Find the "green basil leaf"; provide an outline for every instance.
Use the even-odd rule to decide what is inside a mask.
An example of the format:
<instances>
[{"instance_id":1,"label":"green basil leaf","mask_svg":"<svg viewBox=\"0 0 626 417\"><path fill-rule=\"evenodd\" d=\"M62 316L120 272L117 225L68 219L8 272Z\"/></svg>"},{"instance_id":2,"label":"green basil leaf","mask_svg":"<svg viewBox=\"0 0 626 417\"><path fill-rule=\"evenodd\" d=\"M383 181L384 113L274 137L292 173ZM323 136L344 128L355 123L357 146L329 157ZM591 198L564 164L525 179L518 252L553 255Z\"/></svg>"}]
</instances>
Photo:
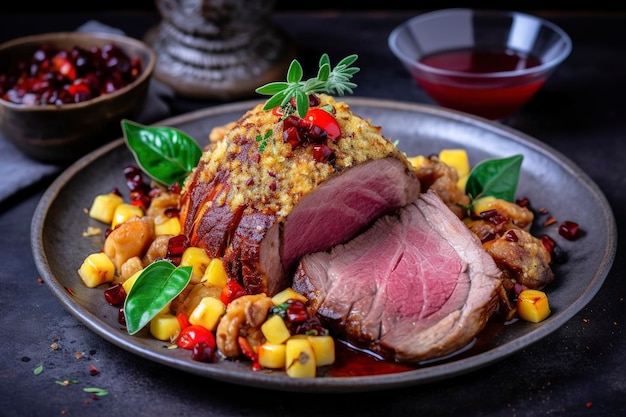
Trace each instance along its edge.
<instances>
[{"instance_id":1,"label":"green basil leaf","mask_svg":"<svg viewBox=\"0 0 626 417\"><path fill-rule=\"evenodd\" d=\"M139 331L177 296L186 287L190 280L192 272L192 266L177 267L167 260L160 260L151 264L143 270L129 291L124 304L124 312L128 333L132 335Z\"/></svg>"},{"instance_id":2,"label":"green basil leaf","mask_svg":"<svg viewBox=\"0 0 626 417\"><path fill-rule=\"evenodd\" d=\"M471 171L466 184L466 193L474 200L487 196L491 196L505 200L510 202L514 201L520 173L521 166L523 159L523 155L516 155L506 158L485 160L476 165Z\"/></svg>"},{"instance_id":3,"label":"green basil leaf","mask_svg":"<svg viewBox=\"0 0 626 417\"><path fill-rule=\"evenodd\" d=\"M185 179L197 164L202 154L202 149L194 140L178 129L170 127L162 127L146 126L124 119L121 123L124 136L128 147L134 155L136 161L142 170L156 182L167 187L175 183L182 185Z\"/></svg>"}]
</instances>

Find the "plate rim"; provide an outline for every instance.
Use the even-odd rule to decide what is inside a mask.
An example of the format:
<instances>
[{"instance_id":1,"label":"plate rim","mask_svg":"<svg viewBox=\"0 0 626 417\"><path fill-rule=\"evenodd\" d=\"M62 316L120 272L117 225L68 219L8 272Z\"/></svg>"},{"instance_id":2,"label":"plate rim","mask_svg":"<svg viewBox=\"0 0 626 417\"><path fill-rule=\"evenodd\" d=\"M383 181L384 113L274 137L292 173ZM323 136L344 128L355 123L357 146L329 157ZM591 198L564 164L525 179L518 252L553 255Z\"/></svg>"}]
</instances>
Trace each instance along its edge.
<instances>
[{"instance_id":1,"label":"plate rim","mask_svg":"<svg viewBox=\"0 0 626 417\"><path fill-rule=\"evenodd\" d=\"M592 179L566 156L548 145L522 132L505 125L461 112L426 104L372 98L350 97L343 99L348 105L415 112L463 123L467 123L479 128L506 134L507 138L540 153L566 169L587 187L598 200L608 230L607 243L602 259L589 284L575 301L559 312L558 317L533 331L493 348L462 359L463 366L459 368L459 361L446 362L400 373L369 376L343 377L323 377L303 380L278 378L267 374L238 373L234 377L230 371L215 367L207 374L186 360L163 356L114 335L106 329L95 324L102 319L72 302L71 296L62 286L50 269L43 242L43 228L45 217L58 192L79 173L92 163L125 144L122 136L87 154L66 168L48 187L37 204L31 225L31 243L33 255L37 269L53 294L61 302L62 306L90 330L115 345L149 360L212 379L243 385L284 391L309 392L355 392L376 391L429 383L472 372L502 360L537 342L560 328L591 301L603 284L612 266L617 251L617 227L613 212L604 194ZM262 101L257 99L219 105L193 111L154 122L153 126L175 126L209 117L232 112L245 112Z\"/></svg>"}]
</instances>

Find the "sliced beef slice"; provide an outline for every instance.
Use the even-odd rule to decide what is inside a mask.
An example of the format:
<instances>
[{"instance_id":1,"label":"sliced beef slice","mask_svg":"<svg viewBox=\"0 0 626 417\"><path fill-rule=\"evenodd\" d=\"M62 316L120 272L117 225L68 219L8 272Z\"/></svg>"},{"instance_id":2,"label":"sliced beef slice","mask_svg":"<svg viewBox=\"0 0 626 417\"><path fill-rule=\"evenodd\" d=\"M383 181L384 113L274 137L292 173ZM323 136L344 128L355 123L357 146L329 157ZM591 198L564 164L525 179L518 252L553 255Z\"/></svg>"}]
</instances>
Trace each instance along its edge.
<instances>
[{"instance_id":1,"label":"sliced beef slice","mask_svg":"<svg viewBox=\"0 0 626 417\"><path fill-rule=\"evenodd\" d=\"M382 217L363 233L347 243L335 247L331 250L307 255L301 259L292 286L309 299L309 307L340 337L353 344L399 362L419 362L451 353L467 345L483 328L497 306L497 290L501 284L498 268L477 239L434 192L429 191L396 213Z\"/></svg>"}]
</instances>

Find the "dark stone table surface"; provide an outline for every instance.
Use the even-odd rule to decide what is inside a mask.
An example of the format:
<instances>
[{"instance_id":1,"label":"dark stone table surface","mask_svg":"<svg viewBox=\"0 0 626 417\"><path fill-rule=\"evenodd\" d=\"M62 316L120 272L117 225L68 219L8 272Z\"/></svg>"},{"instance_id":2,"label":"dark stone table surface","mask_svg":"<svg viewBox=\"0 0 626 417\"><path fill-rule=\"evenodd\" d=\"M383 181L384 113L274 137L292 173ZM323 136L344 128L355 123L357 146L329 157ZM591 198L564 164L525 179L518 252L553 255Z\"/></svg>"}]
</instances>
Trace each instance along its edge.
<instances>
[{"instance_id":1,"label":"dark stone table surface","mask_svg":"<svg viewBox=\"0 0 626 417\"><path fill-rule=\"evenodd\" d=\"M618 243L616 260L603 285L587 306L557 331L504 360L468 374L419 386L369 393L324 394L279 392L227 384L174 370L136 356L100 338L65 310L44 284L39 282L30 242L31 219L39 199L59 171L52 169L30 185L17 187L0 204L0 417L71 416L343 416L626 416L626 265L622 241ZM564 154L585 171L605 195L613 210L620 236L626 230L626 15L615 13L560 12L538 11L562 27L573 39L574 51L529 105L506 123L511 127L540 140ZM273 20L292 37L305 68L314 66L323 51L336 58L357 52L360 59L358 96L425 103L430 103L387 48L387 35L397 25L417 12L395 12L277 12ZM140 11L75 12L59 14L33 13L0 13L0 41L46 31L73 30L92 18L140 38L161 19L156 12ZM221 103L174 98L168 103L172 116ZM87 384L108 389L110 394L95 401L79 388ZM76 386L62 387L54 382L62 377L80 380ZM101 372L96 376L89 376L88 363L93 363ZM40 376L32 372L42 362L46 368ZM11 174L0 183L7 188L11 183ZM77 360L76 352L83 352L86 356ZM57 340L58 350L50 347Z\"/></svg>"}]
</instances>

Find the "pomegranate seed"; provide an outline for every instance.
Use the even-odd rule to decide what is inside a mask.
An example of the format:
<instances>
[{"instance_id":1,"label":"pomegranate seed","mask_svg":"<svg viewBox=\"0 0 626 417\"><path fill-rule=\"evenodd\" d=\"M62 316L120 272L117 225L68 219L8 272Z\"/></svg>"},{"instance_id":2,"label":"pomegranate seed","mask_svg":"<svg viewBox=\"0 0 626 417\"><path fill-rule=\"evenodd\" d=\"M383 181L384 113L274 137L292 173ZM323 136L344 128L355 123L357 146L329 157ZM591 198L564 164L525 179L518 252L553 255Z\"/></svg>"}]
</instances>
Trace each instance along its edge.
<instances>
[{"instance_id":1,"label":"pomegranate seed","mask_svg":"<svg viewBox=\"0 0 626 417\"><path fill-rule=\"evenodd\" d=\"M305 306L303 302L298 300L291 299L287 301L288 306L286 310L286 318L291 322L300 322L304 321L308 318L308 314L306 310Z\"/></svg>"},{"instance_id":2,"label":"pomegranate seed","mask_svg":"<svg viewBox=\"0 0 626 417\"><path fill-rule=\"evenodd\" d=\"M295 331L295 335L296 334L324 335L329 333L322 325L318 317L316 316L312 316L308 318L303 322L299 323L298 322L298 326Z\"/></svg>"},{"instance_id":3,"label":"pomegranate seed","mask_svg":"<svg viewBox=\"0 0 626 417\"><path fill-rule=\"evenodd\" d=\"M516 204L520 206L520 207L524 207L530 209L531 209L531 207L530 200L526 197L521 197L517 199L516 200Z\"/></svg>"},{"instance_id":4,"label":"pomegranate seed","mask_svg":"<svg viewBox=\"0 0 626 417\"><path fill-rule=\"evenodd\" d=\"M126 321L125 317L124 310L123 306L119 308L118 313L118 323L123 326L126 327Z\"/></svg>"},{"instance_id":5,"label":"pomegranate seed","mask_svg":"<svg viewBox=\"0 0 626 417\"><path fill-rule=\"evenodd\" d=\"M104 295L106 300L110 305L117 306L123 304L127 295L124 288L120 283L109 288L104 291Z\"/></svg>"},{"instance_id":6,"label":"pomegranate seed","mask_svg":"<svg viewBox=\"0 0 626 417\"><path fill-rule=\"evenodd\" d=\"M481 243L485 243L495 239L496 237L496 235L494 233L490 232L486 233L481 238Z\"/></svg>"},{"instance_id":7,"label":"pomegranate seed","mask_svg":"<svg viewBox=\"0 0 626 417\"><path fill-rule=\"evenodd\" d=\"M211 346L205 342L199 342L194 345L192 351L192 359L196 361L209 363L214 361L215 357L215 348Z\"/></svg>"},{"instance_id":8,"label":"pomegranate seed","mask_svg":"<svg viewBox=\"0 0 626 417\"><path fill-rule=\"evenodd\" d=\"M335 155L332 151L327 145L323 144L316 144L312 146L314 159L318 162L335 161Z\"/></svg>"},{"instance_id":9,"label":"pomegranate seed","mask_svg":"<svg viewBox=\"0 0 626 417\"><path fill-rule=\"evenodd\" d=\"M563 237L568 240L577 240L580 235L580 229L579 225L575 222L571 221L563 221L559 227L559 234Z\"/></svg>"},{"instance_id":10,"label":"pomegranate seed","mask_svg":"<svg viewBox=\"0 0 626 417\"><path fill-rule=\"evenodd\" d=\"M519 240L517 235L514 230L508 230L505 234L504 236L506 241L512 242L516 242Z\"/></svg>"},{"instance_id":11,"label":"pomegranate seed","mask_svg":"<svg viewBox=\"0 0 626 417\"><path fill-rule=\"evenodd\" d=\"M550 236L543 234L540 238L542 243L546 249L550 254L553 254L556 246L556 242Z\"/></svg>"},{"instance_id":12,"label":"pomegranate seed","mask_svg":"<svg viewBox=\"0 0 626 417\"><path fill-rule=\"evenodd\" d=\"M506 223L509 219L505 216L501 215L497 210L493 209L492 210L488 210L480 213L480 217L491 222L492 223L496 225L500 225Z\"/></svg>"},{"instance_id":13,"label":"pomegranate seed","mask_svg":"<svg viewBox=\"0 0 626 417\"><path fill-rule=\"evenodd\" d=\"M182 234L175 236L171 237L168 242L167 257L171 259L181 257L184 252L189 246L189 240L187 236Z\"/></svg>"},{"instance_id":14,"label":"pomegranate seed","mask_svg":"<svg viewBox=\"0 0 626 417\"><path fill-rule=\"evenodd\" d=\"M180 209L171 207L164 210L164 215L169 218L175 218L179 217L179 210Z\"/></svg>"},{"instance_id":15,"label":"pomegranate seed","mask_svg":"<svg viewBox=\"0 0 626 417\"><path fill-rule=\"evenodd\" d=\"M169 191L176 194L180 194L181 192L181 187L179 183L177 182L175 182L168 187L168 191Z\"/></svg>"},{"instance_id":16,"label":"pomegranate seed","mask_svg":"<svg viewBox=\"0 0 626 417\"><path fill-rule=\"evenodd\" d=\"M292 147L293 148L297 147L302 141L302 140L298 131L297 128L292 126L293 127L289 127L283 131L283 140L285 143L289 143Z\"/></svg>"}]
</instances>

